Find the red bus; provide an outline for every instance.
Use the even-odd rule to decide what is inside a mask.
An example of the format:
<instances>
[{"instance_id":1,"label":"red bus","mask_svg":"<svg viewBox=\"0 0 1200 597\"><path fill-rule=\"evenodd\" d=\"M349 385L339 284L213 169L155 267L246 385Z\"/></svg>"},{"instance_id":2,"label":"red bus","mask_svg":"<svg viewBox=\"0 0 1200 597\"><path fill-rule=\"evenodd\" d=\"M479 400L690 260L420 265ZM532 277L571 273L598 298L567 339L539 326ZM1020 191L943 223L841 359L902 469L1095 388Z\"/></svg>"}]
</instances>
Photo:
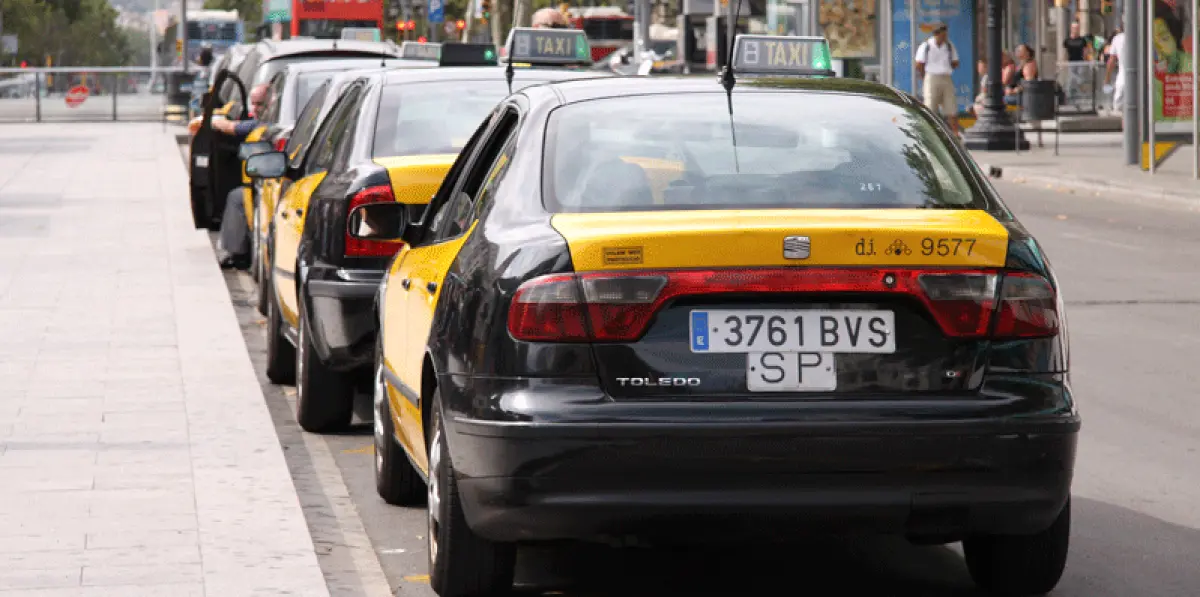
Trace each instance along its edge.
<instances>
[{"instance_id":1,"label":"red bus","mask_svg":"<svg viewBox=\"0 0 1200 597\"><path fill-rule=\"evenodd\" d=\"M320 39L339 39L343 28L378 28L382 34L384 23L384 0L287 0L290 5L290 23L284 23L284 30L288 33L287 37L308 37Z\"/></svg>"},{"instance_id":2,"label":"red bus","mask_svg":"<svg viewBox=\"0 0 1200 597\"><path fill-rule=\"evenodd\" d=\"M597 62L615 51L632 43L634 39L634 17L625 13L620 7L570 7L568 12L572 26L585 32L592 50L592 59Z\"/></svg>"}]
</instances>

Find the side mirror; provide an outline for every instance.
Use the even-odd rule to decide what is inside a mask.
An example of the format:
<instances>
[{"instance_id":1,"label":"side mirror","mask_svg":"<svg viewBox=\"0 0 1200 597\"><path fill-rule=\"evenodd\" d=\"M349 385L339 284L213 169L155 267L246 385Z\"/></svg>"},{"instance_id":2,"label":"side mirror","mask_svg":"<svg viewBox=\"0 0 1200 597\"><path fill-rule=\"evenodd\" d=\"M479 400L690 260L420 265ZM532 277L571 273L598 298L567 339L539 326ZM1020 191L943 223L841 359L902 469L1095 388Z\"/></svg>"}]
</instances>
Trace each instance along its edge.
<instances>
[{"instance_id":1,"label":"side mirror","mask_svg":"<svg viewBox=\"0 0 1200 597\"><path fill-rule=\"evenodd\" d=\"M241 160L245 160L252 156L268 152L272 150L273 148L270 143L263 141L258 141L254 142L244 143L239 146L238 157Z\"/></svg>"},{"instance_id":2,"label":"side mirror","mask_svg":"<svg viewBox=\"0 0 1200 597\"><path fill-rule=\"evenodd\" d=\"M259 179L272 178L278 178L284 176L287 170L287 160L284 152L272 151L249 156L246 160L246 174L251 178Z\"/></svg>"},{"instance_id":3,"label":"side mirror","mask_svg":"<svg viewBox=\"0 0 1200 597\"><path fill-rule=\"evenodd\" d=\"M408 205L394 202L374 203L360 206L351 211L347 220L348 232L351 237L362 240L383 241L402 241L409 224Z\"/></svg>"}]
</instances>

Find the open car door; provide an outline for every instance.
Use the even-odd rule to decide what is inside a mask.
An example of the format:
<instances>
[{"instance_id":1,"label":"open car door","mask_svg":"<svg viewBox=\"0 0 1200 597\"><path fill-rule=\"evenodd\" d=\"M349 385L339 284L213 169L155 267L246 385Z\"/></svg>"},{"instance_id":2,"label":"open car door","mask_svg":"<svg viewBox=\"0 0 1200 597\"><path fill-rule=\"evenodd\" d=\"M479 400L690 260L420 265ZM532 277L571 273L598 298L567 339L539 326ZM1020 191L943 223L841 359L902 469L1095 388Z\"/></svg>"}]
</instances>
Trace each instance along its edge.
<instances>
[{"instance_id":1,"label":"open car door","mask_svg":"<svg viewBox=\"0 0 1200 597\"><path fill-rule=\"evenodd\" d=\"M189 163L191 186L191 205L195 228L218 230L226 197L230 191L241 184L240 161L238 157L239 140L231 137L214 133L212 123L218 102L225 103L220 93L228 80L240 95L240 100L226 117L236 119L241 117L239 110L245 110L248 105L247 91L244 84L232 71L222 70L217 76L210 90L203 98L203 113L199 128L192 138Z\"/></svg>"}]
</instances>

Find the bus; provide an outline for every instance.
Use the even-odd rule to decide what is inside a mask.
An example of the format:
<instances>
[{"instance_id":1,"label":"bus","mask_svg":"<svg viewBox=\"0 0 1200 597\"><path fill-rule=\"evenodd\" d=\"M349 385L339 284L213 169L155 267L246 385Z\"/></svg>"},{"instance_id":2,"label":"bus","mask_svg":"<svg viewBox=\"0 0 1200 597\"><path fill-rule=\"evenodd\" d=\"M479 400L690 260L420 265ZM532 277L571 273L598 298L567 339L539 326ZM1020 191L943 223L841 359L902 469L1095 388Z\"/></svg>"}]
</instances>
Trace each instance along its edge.
<instances>
[{"instance_id":1,"label":"bus","mask_svg":"<svg viewBox=\"0 0 1200 597\"><path fill-rule=\"evenodd\" d=\"M276 37L283 39L296 37L322 39L344 39L343 29L352 29L354 39L364 39L363 30L376 29L382 34L384 26L384 0L340 0L335 2L320 0L263 0L264 14L263 38ZM282 25L274 32L270 32L274 24Z\"/></svg>"},{"instance_id":2,"label":"bus","mask_svg":"<svg viewBox=\"0 0 1200 597\"><path fill-rule=\"evenodd\" d=\"M586 34L592 50L592 60L598 62L618 49L628 45L634 41L635 18L618 7L570 7L567 12L573 28L583 30Z\"/></svg>"},{"instance_id":3,"label":"bus","mask_svg":"<svg viewBox=\"0 0 1200 597\"><path fill-rule=\"evenodd\" d=\"M187 11L187 48L186 53L176 51L180 33L177 21L172 23L164 34L162 50L162 54L174 54L171 64L179 67L185 59L194 64L202 48L206 44L212 48L215 58L219 58L232 46L245 42L245 27L237 10L206 10Z\"/></svg>"}]
</instances>

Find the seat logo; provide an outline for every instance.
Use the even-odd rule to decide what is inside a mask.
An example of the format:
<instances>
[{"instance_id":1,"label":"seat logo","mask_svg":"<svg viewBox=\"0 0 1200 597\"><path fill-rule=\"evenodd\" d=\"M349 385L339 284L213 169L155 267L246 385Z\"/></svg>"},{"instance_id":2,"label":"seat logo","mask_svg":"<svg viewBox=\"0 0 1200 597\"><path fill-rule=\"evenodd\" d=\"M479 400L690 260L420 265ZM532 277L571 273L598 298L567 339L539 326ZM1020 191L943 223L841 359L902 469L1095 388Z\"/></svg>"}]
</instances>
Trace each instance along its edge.
<instances>
[{"instance_id":1,"label":"seat logo","mask_svg":"<svg viewBox=\"0 0 1200 597\"><path fill-rule=\"evenodd\" d=\"M811 242L809 236L789 236L784 239L783 248L783 256L787 259L807 259L810 255L810 250Z\"/></svg>"}]
</instances>

